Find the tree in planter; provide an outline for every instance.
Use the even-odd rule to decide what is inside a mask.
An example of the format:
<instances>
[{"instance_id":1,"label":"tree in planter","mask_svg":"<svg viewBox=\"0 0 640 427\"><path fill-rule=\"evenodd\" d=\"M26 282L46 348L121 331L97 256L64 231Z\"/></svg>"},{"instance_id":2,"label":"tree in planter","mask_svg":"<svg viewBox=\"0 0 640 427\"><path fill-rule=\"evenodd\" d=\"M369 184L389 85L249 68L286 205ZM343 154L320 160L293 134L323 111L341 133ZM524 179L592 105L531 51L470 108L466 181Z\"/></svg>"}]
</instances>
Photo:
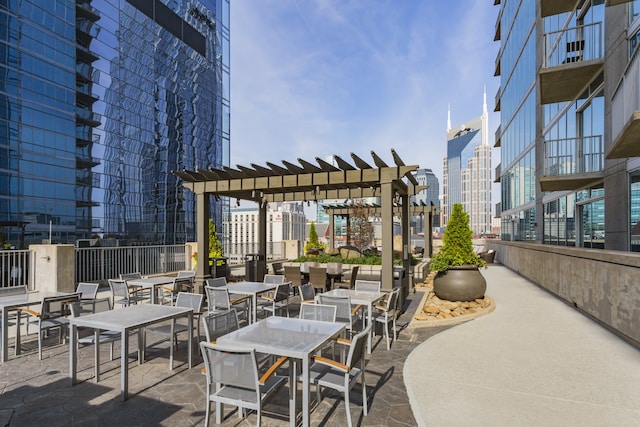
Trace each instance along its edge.
<instances>
[{"instance_id":1,"label":"tree in planter","mask_svg":"<svg viewBox=\"0 0 640 427\"><path fill-rule=\"evenodd\" d=\"M304 249L305 253L313 253L317 254L325 249L326 249L326 245L319 242L319 240L314 221L312 221L310 225L309 232L309 241L305 244Z\"/></svg>"},{"instance_id":2,"label":"tree in planter","mask_svg":"<svg viewBox=\"0 0 640 427\"><path fill-rule=\"evenodd\" d=\"M486 282L483 276L479 273L478 268L487 264L474 250L472 241L473 233L469 226L469 218L461 204L454 204L452 213L446 227L443 239L443 245L438 253L434 254L431 259L430 266L430 271L439 271L434 280L434 293L441 299L456 301L468 301L483 297L486 289Z\"/></svg>"}]
</instances>

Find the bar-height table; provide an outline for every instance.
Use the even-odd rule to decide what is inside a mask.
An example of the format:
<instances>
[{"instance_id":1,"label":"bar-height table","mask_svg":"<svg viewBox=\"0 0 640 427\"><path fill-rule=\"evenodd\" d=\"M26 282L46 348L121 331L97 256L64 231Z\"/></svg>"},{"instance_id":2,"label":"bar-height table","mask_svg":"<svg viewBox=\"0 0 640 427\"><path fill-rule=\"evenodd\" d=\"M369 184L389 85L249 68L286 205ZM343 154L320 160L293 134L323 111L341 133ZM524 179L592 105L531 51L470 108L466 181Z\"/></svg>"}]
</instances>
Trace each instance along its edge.
<instances>
[{"instance_id":1,"label":"bar-height table","mask_svg":"<svg viewBox=\"0 0 640 427\"><path fill-rule=\"evenodd\" d=\"M306 427L310 425L310 399L309 395L310 375L310 359L312 355L322 348L324 344L339 336L345 328L343 324L277 316L271 316L218 338L217 342L222 344L245 345L254 349L258 352L291 358L290 375L290 425L295 426L297 421L295 397L297 388L296 373L296 363L301 360L302 368L302 424ZM221 410L217 404L216 411L216 422L221 423Z\"/></svg>"},{"instance_id":2,"label":"bar-height table","mask_svg":"<svg viewBox=\"0 0 640 427\"><path fill-rule=\"evenodd\" d=\"M0 310L2 313L2 338L0 341L0 358L3 363L8 360L8 338L9 312L14 309L22 307L27 307L40 304L45 297L63 296L69 293L57 292L31 292L24 294L0 297ZM15 353L16 355L20 354L20 331L17 327L16 336L16 340L15 344L16 348ZM16 320L19 322L19 318Z\"/></svg>"},{"instance_id":3,"label":"bar-height table","mask_svg":"<svg viewBox=\"0 0 640 427\"><path fill-rule=\"evenodd\" d=\"M150 289L151 295L151 303L156 305L157 291L157 287L168 284L172 284L176 277L164 276L154 276L156 277L151 277L139 279L135 279L127 280L127 285L129 286L145 288Z\"/></svg>"},{"instance_id":4,"label":"bar-height table","mask_svg":"<svg viewBox=\"0 0 640 427\"><path fill-rule=\"evenodd\" d=\"M366 305L368 310L367 319L368 324L372 324L373 320L373 304L383 298L387 294L383 292L371 292L357 291L353 289L342 289L338 288L321 294L323 295L343 297L349 296L352 304ZM372 348L372 333L370 330L368 338L368 352L370 355Z\"/></svg>"},{"instance_id":5,"label":"bar-height table","mask_svg":"<svg viewBox=\"0 0 640 427\"><path fill-rule=\"evenodd\" d=\"M262 293L275 290L278 285L273 283L253 282L244 281L224 286L230 294L249 295L252 297L252 323L257 322L257 296Z\"/></svg>"},{"instance_id":6,"label":"bar-height table","mask_svg":"<svg viewBox=\"0 0 640 427\"><path fill-rule=\"evenodd\" d=\"M116 331L121 333L121 400L125 401L128 397L128 370L129 332L138 329L154 324L183 317L188 317L188 366L192 369L193 317L193 308L188 308L149 304L140 304L83 316L70 319L70 351L69 355L70 377L72 385L76 384L77 376L77 341L78 337L77 328L82 327L93 328L95 336L95 363L99 367L99 335L101 330ZM174 334L172 332L170 342L170 369L173 369ZM141 355L139 362L144 362L144 346L140 349ZM99 379L99 369L96 369L96 383ZM143 337L142 342L146 341Z\"/></svg>"}]
</instances>

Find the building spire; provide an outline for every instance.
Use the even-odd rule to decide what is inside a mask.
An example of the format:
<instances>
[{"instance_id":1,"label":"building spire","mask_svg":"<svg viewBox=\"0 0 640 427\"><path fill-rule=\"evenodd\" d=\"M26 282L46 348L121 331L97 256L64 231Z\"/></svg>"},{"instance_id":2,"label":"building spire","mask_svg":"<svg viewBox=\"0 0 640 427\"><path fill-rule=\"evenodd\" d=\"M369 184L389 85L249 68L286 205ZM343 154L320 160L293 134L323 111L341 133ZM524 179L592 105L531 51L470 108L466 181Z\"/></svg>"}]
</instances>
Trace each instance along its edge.
<instances>
[{"instance_id":1,"label":"building spire","mask_svg":"<svg viewBox=\"0 0 640 427\"><path fill-rule=\"evenodd\" d=\"M448 112L447 127L447 131L448 133L451 129L451 117L450 104L448 104Z\"/></svg>"},{"instance_id":2,"label":"building spire","mask_svg":"<svg viewBox=\"0 0 640 427\"><path fill-rule=\"evenodd\" d=\"M489 145L489 140L488 117L487 103L486 90L486 83L484 86L483 113L482 114L482 145Z\"/></svg>"}]
</instances>

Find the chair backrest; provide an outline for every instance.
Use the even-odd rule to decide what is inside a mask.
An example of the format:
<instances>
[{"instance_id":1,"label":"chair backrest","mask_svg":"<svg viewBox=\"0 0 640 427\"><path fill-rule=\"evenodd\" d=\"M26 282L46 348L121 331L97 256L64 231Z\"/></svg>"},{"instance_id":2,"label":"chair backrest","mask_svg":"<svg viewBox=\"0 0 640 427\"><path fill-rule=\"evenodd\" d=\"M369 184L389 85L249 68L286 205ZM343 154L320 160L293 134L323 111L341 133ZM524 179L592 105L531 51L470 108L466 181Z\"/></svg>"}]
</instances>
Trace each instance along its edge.
<instances>
[{"instance_id":1,"label":"chair backrest","mask_svg":"<svg viewBox=\"0 0 640 427\"><path fill-rule=\"evenodd\" d=\"M204 295L200 294L184 292L179 292L176 299L175 306L178 307L192 308L195 313L201 313L204 299Z\"/></svg>"},{"instance_id":2,"label":"chair backrest","mask_svg":"<svg viewBox=\"0 0 640 427\"><path fill-rule=\"evenodd\" d=\"M381 281L361 280L356 280L355 283L355 291L372 292L380 292L381 285Z\"/></svg>"},{"instance_id":3,"label":"chair backrest","mask_svg":"<svg viewBox=\"0 0 640 427\"><path fill-rule=\"evenodd\" d=\"M10 296L26 294L27 292L27 288L26 284L21 286L0 287L0 297L6 296Z\"/></svg>"},{"instance_id":4,"label":"chair backrest","mask_svg":"<svg viewBox=\"0 0 640 427\"><path fill-rule=\"evenodd\" d=\"M142 278L142 274L139 272L132 272L134 273L130 273L120 274L120 279L123 280L133 280L140 279Z\"/></svg>"},{"instance_id":5,"label":"chair backrest","mask_svg":"<svg viewBox=\"0 0 640 427\"><path fill-rule=\"evenodd\" d=\"M314 287L311 283L307 283L305 284L300 286L300 291L301 299L302 301L306 301L313 302L315 299L315 291Z\"/></svg>"},{"instance_id":6,"label":"chair backrest","mask_svg":"<svg viewBox=\"0 0 640 427\"><path fill-rule=\"evenodd\" d=\"M354 289L356 280L357 280L358 270L359 272L359 266L356 266L352 267L350 278L350 283L349 287L350 289Z\"/></svg>"},{"instance_id":7,"label":"chair backrest","mask_svg":"<svg viewBox=\"0 0 640 427\"><path fill-rule=\"evenodd\" d=\"M195 271L191 270L183 270L185 271L180 271L177 273L177 277L180 278L195 278Z\"/></svg>"},{"instance_id":8,"label":"chair backrest","mask_svg":"<svg viewBox=\"0 0 640 427\"><path fill-rule=\"evenodd\" d=\"M40 321L62 317L66 317L70 312L70 308L72 304L80 300L80 294L76 293L61 296L47 297L43 298L41 303L40 318L39 316Z\"/></svg>"},{"instance_id":9,"label":"chair backrest","mask_svg":"<svg viewBox=\"0 0 640 427\"><path fill-rule=\"evenodd\" d=\"M213 384L219 384L220 386L233 388L233 397L240 402L251 402L257 405L261 396L258 378L258 366L255 351L254 349L240 349L229 346L224 346L202 341L200 345L207 377L207 384L209 388ZM228 397L225 403L233 404L233 400Z\"/></svg>"},{"instance_id":10,"label":"chair backrest","mask_svg":"<svg viewBox=\"0 0 640 427\"><path fill-rule=\"evenodd\" d=\"M107 297L103 298L88 300L86 299L77 301L71 304L70 308L71 310L71 315L74 317L78 317L84 314L97 313L112 310L111 299Z\"/></svg>"},{"instance_id":11,"label":"chair backrest","mask_svg":"<svg viewBox=\"0 0 640 427\"><path fill-rule=\"evenodd\" d=\"M97 283L93 283L79 282L75 291L81 294L81 299L95 299L97 295L99 284Z\"/></svg>"},{"instance_id":12,"label":"chair backrest","mask_svg":"<svg viewBox=\"0 0 640 427\"><path fill-rule=\"evenodd\" d=\"M392 311L397 309L397 305L400 289L401 288L394 288L388 295L386 301L386 307L387 311Z\"/></svg>"},{"instance_id":13,"label":"chair backrest","mask_svg":"<svg viewBox=\"0 0 640 427\"><path fill-rule=\"evenodd\" d=\"M263 283L276 284L283 284L285 279L285 275L276 275L266 274L263 279Z\"/></svg>"},{"instance_id":14,"label":"chair backrest","mask_svg":"<svg viewBox=\"0 0 640 427\"><path fill-rule=\"evenodd\" d=\"M238 329L239 327L239 322L236 310L227 310L223 311L211 311L204 315L202 319L206 338L208 342L214 341L221 336Z\"/></svg>"},{"instance_id":15,"label":"chair backrest","mask_svg":"<svg viewBox=\"0 0 640 427\"><path fill-rule=\"evenodd\" d=\"M368 325L365 329L357 334L351 339L351 343L345 364L351 369L359 362L364 362L366 352L367 339L372 325Z\"/></svg>"},{"instance_id":16,"label":"chair backrest","mask_svg":"<svg viewBox=\"0 0 640 427\"><path fill-rule=\"evenodd\" d=\"M302 319L315 320L331 322L336 322L336 315L337 307L334 305L330 305L318 304L303 302L300 307L300 313L299 318Z\"/></svg>"},{"instance_id":17,"label":"chair backrest","mask_svg":"<svg viewBox=\"0 0 640 427\"><path fill-rule=\"evenodd\" d=\"M113 300L115 303L115 298L122 298L128 301L130 296L127 284L125 280L109 279L108 278L108 282L111 290Z\"/></svg>"},{"instance_id":18,"label":"chair backrest","mask_svg":"<svg viewBox=\"0 0 640 427\"><path fill-rule=\"evenodd\" d=\"M230 310L230 301L229 294L227 289L222 287L212 287L206 286L205 290L207 298L208 311L221 310Z\"/></svg>"},{"instance_id":19,"label":"chair backrest","mask_svg":"<svg viewBox=\"0 0 640 427\"><path fill-rule=\"evenodd\" d=\"M275 299L274 297L275 302L279 302L283 301L288 300L288 299L290 295L290 285L288 284L281 284L277 286L275 293Z\"/></svg>"},{"instance_id":20,"label":"chair backrest","mask_svg":"<svg viewBox=\"0 0 640 427\"><path fill-rule=\"evenodd\" d=\"M211 287L219 287L226 286L227 284L226 277L218 277L216 278L210 278L205 280L206 286Z\"/></svg>"},{"instance_id":21,"label":"chair backrest","mask_svg":"<svg viewBox=\"0 0 640 427\"><path fill-rule=\"evenodd\" d=\"M311 283L315 289L320 289L324 292L326 289L327 273L327 269L322 267L309 267L309 283Z\"/></svg>"},{"instance_id":22,"label":"chair backrest","mask_svg":"<svg viewBox=\"0 0 640 427\"><path fill-rule=\"evenodd\" d=\"M290 266L284 265L285 275L285 280L291 283L292 286L298 286L302 285L302 275L299 266Z\"/></svg>"},{"instance_id":23,"label":"chair backrest","mask_svg":"<svg viewBox=\"0 0 640 427\"><path fill-rule=\"evenodd\" d=\"M320 294L322 295L318 295L319 299L319 303L325 305L332 305L336 307L336 322L343 323L347 325L350 329L352 323L351 308L351 302L349 296L338 296L324 295Z\"/></svg>"},{"instance_id":24,"label":"chair backrest","mask_svg":"<svg viewBox=\"0 0 640 427\"><path fill-rule=\"evenodd\" d=\"M281 275L283 274L282 263L280 262L275 262L271 264L273 270L273 274L276 275Z\"/></svg>"}]
</instances>

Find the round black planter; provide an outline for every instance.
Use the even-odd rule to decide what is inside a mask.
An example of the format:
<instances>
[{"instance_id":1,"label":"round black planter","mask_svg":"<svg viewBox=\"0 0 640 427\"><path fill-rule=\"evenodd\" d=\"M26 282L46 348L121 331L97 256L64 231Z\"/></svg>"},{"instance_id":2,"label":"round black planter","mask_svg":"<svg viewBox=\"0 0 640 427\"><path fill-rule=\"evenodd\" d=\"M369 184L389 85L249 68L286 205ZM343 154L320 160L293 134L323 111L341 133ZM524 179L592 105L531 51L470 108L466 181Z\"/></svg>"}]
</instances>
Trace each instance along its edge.
<instances>
[{"instance_id":1,"label":"round black planter","mask_svg":"<svg viewBox=\"0 0 640 427\"><path fill-rule=\"evenodd\" d=\"M476 265L464 265L462 266L451 266L445 271L438 272L433 282L434 292L437 297L444 300L453 301L470 301L483 298L486 290L486 281Z\"/></svg>"}]
</instances>

